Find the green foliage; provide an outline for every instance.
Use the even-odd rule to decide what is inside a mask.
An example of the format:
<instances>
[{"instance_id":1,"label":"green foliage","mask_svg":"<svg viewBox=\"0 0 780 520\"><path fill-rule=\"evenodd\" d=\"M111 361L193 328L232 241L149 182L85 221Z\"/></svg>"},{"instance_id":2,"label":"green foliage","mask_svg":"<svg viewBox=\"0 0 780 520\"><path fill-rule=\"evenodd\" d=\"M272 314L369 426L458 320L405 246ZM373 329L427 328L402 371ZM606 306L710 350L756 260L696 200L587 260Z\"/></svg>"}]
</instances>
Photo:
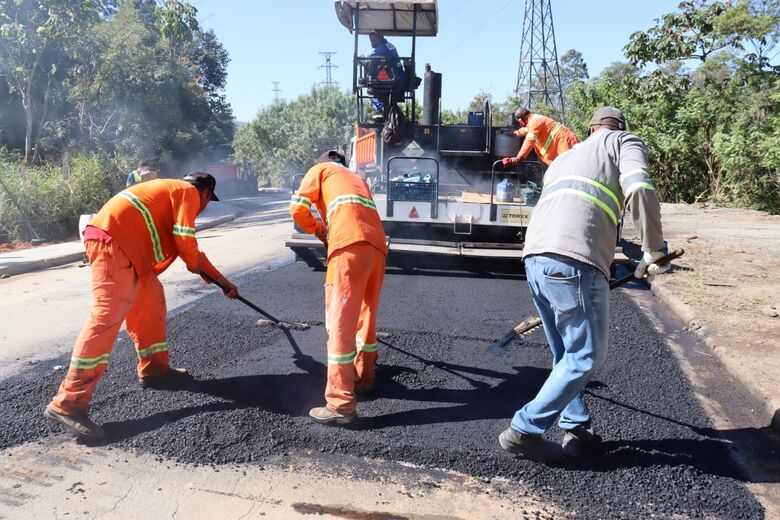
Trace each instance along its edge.
<instances>
[{"instance_id":1,"label":"green foliage","mask_svg":"<svg viewBox=\"0 0 780 520\"><path fill-rule=\"evenodd\" d=\"M175 171L186 163L219 159L228 157L234 132L232 111L223 94L229 57L212 31L201 31L197 23L195 6L178 0L167 0L156 8L154 0L83 0L72 2L45 0L40 2L0 0L0 95L7 90L10 99L0 100L4 142L9 148L22 150L26 164L38 159L58 160L65 152L143 157L154 155L170 158L167 171Z\"/></svg>"},{"instance_id":2,"label":"green foliage","mask_svg":"<svg viewBox=\"0 0 780 520\"><path fill-rule=\"evenodd\" d=\"M681 2L679 11L664 16L656 27L633 35L625 50L631 62L614 64L591 82L574 84L569 92L569 120L576 133L584 135L590 115L600 106L610 105L620 107L625 113L630 129L646 141L654 180L664 200L689 202L704 200L747 206L774 212L780 212L780 84L776 66L770 64L768 51L776 47L778 35L778 0L741 0L732 4L716 2ZM684 65L694 59L699 64L691 71Z\"/></svg>"},{"instance_id":3,"label":"green foliage","mask_svg":"<svg viewBox=\"0 0 780 520\"><path fill-rule=\"evenodd\" d=\"M97 0L84 0L69 2L54 0L27 1L23 0L0 0L0 77L5 76L10 92L16 96L24 111L24 143L23 148L24 162L29 164L33 159L34 133L34 119L42 113L45 119L52 89L56 89L63 69L74 56L74 43L99 19L99 15L103 11L103 3Z\"/></svg>"},{"instance_id":4,"label":"green foliage","mask_svg":"<svg viewBox=\"0 0 780 520\"><path fill-rule=\"evenodd\" d=\"M256 118L238 131L234 141L235 156L237 161L250 163L261 183L279 186L287 185L293 175L303 173L314 164L321 153L329 149L344 149L354 132L353 125L357 118L353 96L334 88L325 86L320 88L313 88L310 93L288 103L277 102L259 112Z\"/></svg>"},{"instance_id":5,"label":"green foliage","mask_svg":"<svg viewBox=\"0 0 780 520\"><path fill-rule=\"evenodd\" d=\"M11 241L29 240L38 237L54 240L73 238L77 232L79 215L96 212L109 198L124 187L123 171L127 164L127 160L83 155L70 157L64 166L49 164L30 166L26 167L7 156L0 156L0 177L4 185L0 190L0 235Z\"/></svg>"}]
</instances>

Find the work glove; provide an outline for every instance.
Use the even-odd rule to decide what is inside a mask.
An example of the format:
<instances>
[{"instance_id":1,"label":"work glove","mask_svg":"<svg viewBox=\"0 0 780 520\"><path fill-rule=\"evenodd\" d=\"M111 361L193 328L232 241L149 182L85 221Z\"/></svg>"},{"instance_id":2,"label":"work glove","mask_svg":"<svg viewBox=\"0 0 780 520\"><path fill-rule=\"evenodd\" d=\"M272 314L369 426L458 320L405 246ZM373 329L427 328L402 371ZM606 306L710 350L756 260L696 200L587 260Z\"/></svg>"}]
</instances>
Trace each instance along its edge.
<instances>
[{"instance_id":1,"label":"work glove","mask_svg":"<svg viewBox=\"0 0 780 520\"><path fill-rule=\"evenodd\" d=\"M639 279L646 277L647 282L651 284L655 276L655 275L664 273L669 270L670 266L669 264L661 265L654 263L665 255L662 251L656 251L654 252L644 252L641 260L635 269L634 276Z\"/></svg>"},{"instance_id":2,"label":"work glove","mask_svg":"<svg viewBox=\"0 0 780 520\"><path fill-rule=\"evenodd\" d=\"M506 168L512 165L515 165L519 163L519 161L517 157L507 157L502 159L502 164L504 168Z\"/></svg>"},{"instance_id":3,"label":"work glove","mask_svg":"<svg viewBox=\"0 0 780 520\"><path fill-rule=\"evenodd\" d=\"M227 298L235 299L239 296L238 287L226 279L223 278L222 282L223 288L223 293Z\"/></svg>"},{"instance_id":4,"label":"work glove","mask_svg":"<svg viewBox=\"0 0 780 520\"><path fill-rule=\"evenodd\" d=\"M222 290L224 295L232 299L237 298L239 294L237 287L224 277L220 277L222 278L217 278L222 287L220 287ZM212 284L212 281L206 276L205 276L202 271L199 274L203 281L207 284Z\"/></svg>"},{"instance_id":5,"label":"work glove","mask_svg":"<svg viewBox=\"0 0 780 520\"><path fill-rule=\"evenodd\" d=\"M326 249L328 248L327 232L326 228L322 225L317 225L314 231L314 235L325 245Z\"/></svg>"}]
</instances>

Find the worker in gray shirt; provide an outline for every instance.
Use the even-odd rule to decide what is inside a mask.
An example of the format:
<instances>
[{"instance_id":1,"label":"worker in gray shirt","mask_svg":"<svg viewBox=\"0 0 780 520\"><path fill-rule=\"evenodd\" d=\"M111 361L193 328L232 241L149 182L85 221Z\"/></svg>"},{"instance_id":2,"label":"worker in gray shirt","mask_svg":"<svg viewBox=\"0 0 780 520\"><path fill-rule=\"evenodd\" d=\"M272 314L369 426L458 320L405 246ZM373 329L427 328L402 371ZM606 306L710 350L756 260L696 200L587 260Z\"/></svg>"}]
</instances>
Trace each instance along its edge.
<instances>
[{"instance_id":1,"label":"worker in gray shirt","mask_svg":"<svg viewBox=\"0 0 780 520\"><path fill-rule=\"evenodd\" d=\"M583 390L606 358L608 339L609 293L608 279L616 241L619 218L624 205L642 239L643 258L635 272L637 279L660 270L653 262L662 257L663 241L659 200L648 172L645 142L626 130L625 118L618 108L608 107L597 110L590 122L588 138L556 158L545 174L543 192L530 220L523 253L527 279L553 355L553 369L535 398L515 413L510 426L498 436L501 447L514 454L535 460L552 461L564 455L578 457L599 444L600 438L593 432L590 414L584 399ZM543 435L557 421L564 434L562 445L546 440Z\"/></svg>"}]
</instances>

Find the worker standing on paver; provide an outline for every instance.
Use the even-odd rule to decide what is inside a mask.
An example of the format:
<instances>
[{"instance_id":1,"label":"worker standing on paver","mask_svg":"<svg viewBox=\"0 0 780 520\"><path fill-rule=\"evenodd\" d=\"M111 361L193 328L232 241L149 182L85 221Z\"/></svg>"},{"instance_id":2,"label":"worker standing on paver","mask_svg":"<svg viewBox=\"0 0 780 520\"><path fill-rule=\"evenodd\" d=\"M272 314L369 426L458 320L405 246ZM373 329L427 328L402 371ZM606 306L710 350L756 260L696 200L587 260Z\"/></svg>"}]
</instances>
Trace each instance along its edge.
<instances>
[{"instance_id":1,"label":"worker standing on paver","mask_svg":"<svg viewBox=\"0 0 780 520\"><path fill-rule=\"evenodd\" d=\"M533 149L539 159L548 165L552 163L554 159L564 152L570 149L579 142L576 136L570 129L559 122L549 117L533 113L526 108L519 108L515 114L515 119L522 127L514 132L514 134L525 139L516 157L508 157L503 159L503 166L516 165L526 158Z\"/></svg>"},{"instance_id":2,"label":"worker standing on paver","mask_svg":"<svg viewBox=\"0 0 780 520\"><path fill-rule=\"evenodd\" d=\"M386 239L378 213L367 185L360 176L346 168L345 157L336 151L329 151L320 156L319 163L308 171L291 200L290 212L296 224L308 233L314 234L326 245L328 262L325 286L325 305L328 359L327 382L325 394L326 406L314 408L308 413L314 421L321 423L344 424L351 422L356 416L355 390L369 392L374 386L374 370L378 354L376 332L377 309L384 275L387 252ZM316 207L322 220L315 219L311 212L312 203Z\"/></svg>"},{"instance_id":3,"label":"worker standing on paver","mask_svg":"<svg viewBox=\"0 0 780 520\"><path fill-rule=\"evenodd\" d=\"M157 387L186 379L189 375L185 369L170 367L166 325L166 309L164 291L157 277L179 256L191 273L206 273L227 287L225 294L233 299L238 296L237 288L224 277L199 250L195 235L195 219L211 200L219 200L214 192L216 183L214 177L206 173L193 172L182 180L162 179L135 185L111 198L89 223L84 232L84 242L91 269L94 302L91 312L75 344L68 372L56 395L44 411L44 416L82 437L97 441L103 437L103 429L88 418L89 405L98 382L106 368L111 349L123 322L136 348L139 360L137 370L139 381L143 387Z\"/></svg>"},{"instance_id":4,"label":"worker standing on paver","mask_svg":"<svg viewBox=\"0 0 780 520\"><path fill-rule=\"evenodd\" d=\"M623 113L618 108L606 107L596 111L590 122L588 139L557 159L546 172L543 191L529 223L523 252L527 278L535 305L541 317L547 339L553 354L553 369L535 398L515 413L511 426L499 435L500 446L515 454L534 460L551 461L564 454L574 457L580 456L598 445L600 438L594 434L583 390L606 358L608 341L609 293L608 277L613 259L619 216L624 204L642 241L643 257L634 274L638 278L658 272L658 266L652 263L662 257L663 242L660 207L652 181L647 172L646 145L636 136L627 131ZM562 445L543 439L543 435L557 420L564 433Z\"/></svg>"}]
</instances>

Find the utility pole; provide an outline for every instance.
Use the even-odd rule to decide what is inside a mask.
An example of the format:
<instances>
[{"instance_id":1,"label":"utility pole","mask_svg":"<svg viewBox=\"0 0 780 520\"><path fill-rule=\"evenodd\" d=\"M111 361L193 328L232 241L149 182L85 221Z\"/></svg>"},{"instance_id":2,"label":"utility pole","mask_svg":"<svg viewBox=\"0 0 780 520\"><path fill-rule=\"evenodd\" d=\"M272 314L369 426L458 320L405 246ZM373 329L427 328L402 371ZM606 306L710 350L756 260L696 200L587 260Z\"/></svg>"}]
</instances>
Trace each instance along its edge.
<instances>
[{"instance_id":1,"label":"utility pole","mask_svg":"<svg viewBox=\"0 0 780 520\"><path fill-rule=\"evenodd\" d=\"M319 67L319 69L326 68L326 78L324 82L320 83L320 85L332 86L336 86L338 84L332 80L332 69L339 68L331 62L331 57L337 53L335 52L319 52L319 54L324 55L325 63Z\"/></svg>"},{"instance_id":2,"label":"utility pole","mask_svg":"<svg viewBox=\"0 0 780 520\"><path fill-rule=\"evenodd\" d=\"M515 92L526 104L527 108L531 109L542 104L550 106L559 111L561 119L564 115L563 96L555 38L551 4L551 0L526 0L517 81Z\"/></svg>"},{"instance_id":3,"label":"utility pole","mask_svg":"<svg viewBox=\"0 0 780 520\"><path fill-rule=\"evenodd\" d=\"M279 82L277 81L273 81L270 83L272 83L274 87L271 92L274 92L274 102L279 102L281 98L280 97L281 89L278 88Z\"/></svg>"}]
</instances>

